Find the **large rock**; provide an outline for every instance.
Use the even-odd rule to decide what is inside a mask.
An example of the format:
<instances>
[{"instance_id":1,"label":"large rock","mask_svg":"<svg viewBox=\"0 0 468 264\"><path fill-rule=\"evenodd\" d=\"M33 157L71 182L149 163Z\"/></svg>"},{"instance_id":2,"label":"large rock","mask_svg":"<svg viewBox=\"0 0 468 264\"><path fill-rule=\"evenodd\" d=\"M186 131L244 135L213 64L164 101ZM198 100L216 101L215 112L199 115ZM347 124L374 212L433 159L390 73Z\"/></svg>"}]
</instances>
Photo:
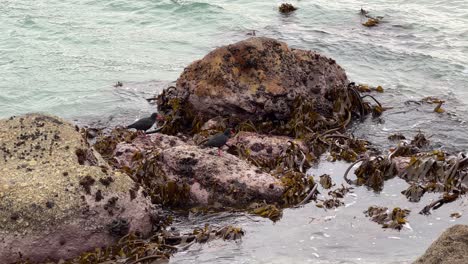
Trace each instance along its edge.
<instances>
[{"instance_id":1,"label":"large rock","mask_svg":"<svg viewBox=\"0 0 468 264\"><path fill-rule=\"evenodd\" d=\"M463 264L468 263L468 225L456 225L446 230L435 242L432 243L432 244L422 256L417 260L413 263L420 264L431 264L435 263L440 264Z\"/></svg>"},{"instance_id":2,"label":"large rock","mask_svg":"<svg viewBox=\"0 0 468 264\"><path fill-rule=\"evenodd\" d=\"M131 179L126 175L113 170L89 146L74 126L56 117L33 114L0 121L0 263L9 263L28 259L33 262L71 258L85 251L109 245L130 231L148 235L152 228L151 217L151 205Z\"/></svg>"},{"instance_id":3,"label":"large rock","mask_svg":"<svg viewBox=\"0 0 468 264\"><path fill-rule=\"evenodd\" d=\"M333 111L333 104L337 96L346 95L346 86L348 82L345 72L335 61L315 52L290 48L283 42L263 37L255 37L230 45L218 48L211 52L202 59L194 62L186 68L177 81L176 86L166 90L159 99L158 106L161 111L166 112L182 105L186 106L187 116L192 117L196 116L204 121L220 115L234 117L244 120L256 121L261 120L285 120L289 118L296 100L314 100L314 110L321 114L330 116Z\"/></svg>"},{"instance_id":4,"label":"large rock","mask_svg":"<svg viewBox=\"0 0 468 264\"><path fill-rule=\"evenodd\" d=\"M216 149L204 149L194 145L188 144L174 137L163 134L153 134L136 137L131 143L122 142L116 146L114 157L116 166L125 169L141 182L151 194L155 202L172 205L183 206L209 206L216 205L240 207L247 205L252 202L264 201L269 202L279 202L284 188L279 180L231 154L224 153L220 157Z\"/></svg>"}]
</instances>

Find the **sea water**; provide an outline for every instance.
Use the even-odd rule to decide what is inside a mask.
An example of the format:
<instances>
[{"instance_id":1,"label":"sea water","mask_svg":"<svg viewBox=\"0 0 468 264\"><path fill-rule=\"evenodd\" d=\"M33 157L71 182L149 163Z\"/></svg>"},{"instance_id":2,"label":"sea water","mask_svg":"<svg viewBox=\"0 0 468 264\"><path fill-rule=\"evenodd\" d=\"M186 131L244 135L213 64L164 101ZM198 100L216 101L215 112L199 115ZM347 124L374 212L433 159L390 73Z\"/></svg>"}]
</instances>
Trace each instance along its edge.
<instances>
[{"instance_id":1,"label":"sea water","mask_svg":"<svg viewBox=\"0 0 468 264\"><path fill-rule=\"evenodd\" d=\"M468 145L467 131L468 91L468 1L460 0L439 1L431 0L410 1L406 0L312 0L292 1L299 9L290 15L281 15L277 9L281 1L213 0L209 1L101 0L1 0L0 5L0 118L31 112L44 112L58 115L83 124L119 125L155 111L155 106L148 104L145 98L152 97L176 79L185 67L217 47L245 39L255 30L256 35L277 38L296 48L315 50L336 60L346 71L350 80L384 87L386 93L375 95L388 109L380 119L367 118L362 124L354 124L351 132L384 148L393 145L386 139L389 134L399 132L409 137L420 131L430 136L434 147L453 152L466 152ZM299 209L286 210L284 219L275 225L267 221L255 222L249 218L233 217L227 221L243 226L248 232L243 242L235 244L218 242L176 255L172 262L189 263L294 263L337 263L386 263L410 261L420 254L443 229L453 224L448 216L449 209L464 210L463 201L456 208L448 207L429 217L422 217L413 212L414 229L401 232L382 230L375 224L362 217L362 209L373 201L389 207L405 201L399 193L406 183L394 179L379 195L360 187L357 191L357 202L352 204L354 197L347 197L350 206L327 213L311 204ZM443 114L433 113L434 106L405 104L409 100L419 100L428 96L436 96L446 101ZM359 14L361 7L375 16L383 16L383 22L373 29L360 25L367 20ZM113 87L119 81L123 83L123 87ZM340 171L336 164L333 169Z\"/></svg>"}]
</instances>

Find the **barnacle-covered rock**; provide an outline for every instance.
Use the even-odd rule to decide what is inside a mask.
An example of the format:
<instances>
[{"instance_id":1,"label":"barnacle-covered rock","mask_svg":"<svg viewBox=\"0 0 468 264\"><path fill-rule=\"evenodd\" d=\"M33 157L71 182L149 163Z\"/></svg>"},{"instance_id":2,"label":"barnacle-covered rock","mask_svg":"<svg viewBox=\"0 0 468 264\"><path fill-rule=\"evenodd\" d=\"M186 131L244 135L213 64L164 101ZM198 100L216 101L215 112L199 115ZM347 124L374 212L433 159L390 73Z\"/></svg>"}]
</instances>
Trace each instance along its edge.
<instances>
[{"instance_id":1,"label":"barnacle-covered rock","mask_svg":"<svg viewBox=\"0 0 468 264\"><path fill-rule=\"evenodd\" d=\"M468 263L468 225L456 225L446 230L436 241L435 240L422 256L415 261L414 264L430 264L434 263L445 264L457 264Z\"/></svg>"},{"instance_id":2,"label":"barnacle-covered rock","mask_svg":"<svg viewBox=\"0 0 468 264\"><path fill-rule=\"evenodd\" d=\"M165 90L158 98L158 109L167 116L168 124L162 131L169 134L174 134L178 131L199 131L204 122L221 115L239 123L248 120L256 124L261 121L288 120L291 116L298 99L302 101L311 101L313 108L308 111L327 117L332 117L334 112L345 115L342 110L350 107L350 103L347 99L347 87L348 82L345 72L334 60L321 55L315 52L290 48L283 42L264 37L253 37L249 39L215 49L202 59L194 62L186 68L177 81L176 85Z\"/></svg>"},{"instance_id":3,"label":"barnacle-covered rock","mask_svg":"<svg viewBox=\"0 0 468 264\"><path fill-rule=\"evenodd\" d=\"M146 235L152 230L151 217L152 209L149 200L143 197L140 190L128 176L113 170L107 164L88 144L74 126L57 117L35 114L31 114L0 121L0 263L9 263L28 259L33 262L40 262L48 259L52 260L67 259L88 250L109 245L117 241L119 237L129 232L138 232L142 235ZM134 189L133 196L128 190Z\"/></svg>"},{"instance_id":4,"label":"barnacle-covered rock","mask_svg":"<svg viewBox=\"0 0 468 264\"><path fill-rule=\"evenodd\" d=\"M164 150L169 148L187 144L178 137L155 133L156 134L144 135L138 136L129 141L123 141L114 146L113 150L112 148L113 153L111 156L111 163L115 164L118 168L129 167L129 168L133 167L134 163L139 161L142 157L144 153L148 152L152 152L154 150ZM115 140L112 136L101 139L103 140L97 142L103 145L108 145Z\"/></svg>"}]
</instances>

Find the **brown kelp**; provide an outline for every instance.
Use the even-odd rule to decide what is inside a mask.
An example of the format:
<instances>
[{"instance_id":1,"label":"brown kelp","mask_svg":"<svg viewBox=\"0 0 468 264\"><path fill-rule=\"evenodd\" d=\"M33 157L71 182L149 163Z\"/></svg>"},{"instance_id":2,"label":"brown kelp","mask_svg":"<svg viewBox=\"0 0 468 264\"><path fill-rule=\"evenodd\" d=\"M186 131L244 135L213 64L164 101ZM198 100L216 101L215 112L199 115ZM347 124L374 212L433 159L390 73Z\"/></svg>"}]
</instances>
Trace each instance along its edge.
<instances>
[{"instance_id":1,"label":"brown kelp","mask_svg":"<svg viewBox=\"0 0 468 264\"><path fill-rule=\"evenodd\" d=\"M375 17L370 15L369 12L361 8L359 14L364 17L368 19L367 20L365 23L362 23L363 26L369 27L373 27L378 25L383 19L383 17L381 16L377 16Z\"/></svg>"},{"instance_id":2,"label":"brown kelp","mask_svg":"<svg viewBox=\"0 0 468 264\"><path fill-rule=\"evenodd\" d=\"M381 191L386 180L398 176L406 181L411 185L406 189L401 192L412 202L418 202L425 193L430 192L438 192L443 193L442 197L436 201L428 205L421 210L420 214L429 214L431 210L435 210L444 204L452 202L466 192L468 184L468 158L462 153L455 155L451 155L440 150L426 151L421 151L428 148L429 142L420 131L411 142L400 144L387 156L382 156L363 158L354 163L349 167L344 176L346 181L350 184L361 185L365 185L376 191ZM351 168L359 162L362 162L355 172L357 179L353 180L349 179L348 175Z\"/></svg>"},{"instance_id":3,"label":"brown kelp","mask_svg":"<svg viewBox=\"0 0 468 264\"><path fill-rule=\"evenodd\" d=\"M410 214L410 210L406 209L402 209L397 207L390 211L388 208L384 207L371 206L364 212L366 216L371 218L371 220L379 224L384 228L393 228L391 229L401 230L405 224L409 223L406 218Z\"/></svg>"},{"instance_id":4,"label":"brown kelp","mask_svg":"<svg viewBox=\"0 0 468 264\"><path fill-rule=\"evenodd\" d=\"M279 7L279 12L283 14L287 14L292 12L298 9L291 4L289 3L282 3Z\"/></svg>"},{"instance_id":5,"label":"brown kelp","mask_svg":"<svg viewBox=\"0 0 468 264\"><path fill-rule=\"evenodd\" d=\"M226 226L216 229L209 225L202 228L195 228L191 233L181 234L176 231L161 230L157 232L149 238L142 238L133 233L125 235L113 246L105 248L98 248L92 252L87 252L74 259L64 262L69 264L94 263L113 263L118 262L131 264L142 263L154 263L154 261L168 261L171 255L177 252L185 250L196 243L206 243L215 239L232 240L240 240L245 232L240 228L232 226Z\"/></svg>"}]
</instances>

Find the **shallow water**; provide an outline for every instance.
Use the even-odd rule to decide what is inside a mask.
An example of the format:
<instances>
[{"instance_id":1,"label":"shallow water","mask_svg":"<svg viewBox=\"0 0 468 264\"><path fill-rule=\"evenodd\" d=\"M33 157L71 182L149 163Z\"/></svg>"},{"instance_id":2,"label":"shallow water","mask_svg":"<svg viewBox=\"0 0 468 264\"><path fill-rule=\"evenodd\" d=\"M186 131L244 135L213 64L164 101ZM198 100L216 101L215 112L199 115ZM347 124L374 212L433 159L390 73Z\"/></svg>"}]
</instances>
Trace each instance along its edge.
<instances>
[{"instance_id":1,"label":"shallow water","mask_svg":"<svg viewBox=\"0 0 468 264\"><path fill-rule=\"evenodd\" d=\"M28 112L48 112L74 120L81 124L92 124L96 126L112 126L122 124L156 110L144 100L159 92L177 77L186 65L218 46L245 39L251 30L256 30L258 36L274 37L287 42L293 47L316 50L335 59L347 72L351 81L384 86L386 93L376 95L378 100L393 108L384 113L381 120L369 118L362 124L354 124L352 133L369 140L384 149L392 145L386 138L390 133L401 132L410 137L420 130L430 135L433 147L466 152L468 145L466 118L468 111L468 2L463 0L437 1L372 0L368 1L346 0L329 1L321 0L292 2L300 9L288 16L279 15L276 8L280 1L239 1L217 0L208 1L102 0L69 1L2 0L0 6L0 118ZM452 211L465 211L467 201L460 201L443 207L427 218L416 214L431 196L417 204L409 204L400 193L406 183L396 179L387 183L383 193L378 195L363 188L356 188L355 195L346 197L348 207L326 212L311 204L299 209L286 209L283 219L275 224L262 219L258 223L244 217L214 218L215 223L239 223L248 233L241 243L213 242L176 255L172 263L286 263L339 263L395 263L412 260L421 253L442 230L453 223L448 216ZM364 217L362 211L373 203L390 207L403 205L414 209L409 217L413 229L400 232L384 230ZM418 100L426 96L437 96L446 100L446 114L435 114L432 106L405 105L406 100ZM384 23L374 28L364 28L359 24L365 20L358 13L361 6L375 15L385 16ZM338 181L346 164L322 165L333 169ZM119 88L112 87L119 80L125 85ZM467 222L465 215L455 222Z\"/></svg>"},{"instance_id":2,"label":"shallow water","mask_svg":"<svg viewBox=\"0 0 468 264\"><path fill-rule=\"evenodd\" d=\"M426 194L419 203L410 203L400 192L409 186L405 181L397 178L386 182L384 191L378 194L363 187L357 188L344 199L345 206L330 210L321 209L311 203L299 208L285 210L282 219L276 223L258 217L226 216L226 214L213 215L211 219L207 217L193 219L191 223L203 226L207 221L217 225L226 224L240 225L247 233L240 243L218 241L212 242L207 245L195 245L187 251L176 254L170 263L314 263L410 263L425 251L432 241L438 237L443 230L457 223L465 223L468 219L466 213L468 202L466 197L450 204L445 205L428 216L417 214L420 210L439 196ZM383 229L377 224L366 218L363 212L373 205L391 208L398 207L410 209L409 226L400 231ZM331 163L323 160L318 167L310 169L310 174L317 176L328 172L339 187L343 182L343 175L349 164L342 162ZM448 216L455 211L462 214L461 218L453 219ZM321 193L329 192L318 187ZM180 228L187 228L185 222ZM319 195L318 199L324 199Z\"/></svg>"}]
</instances>

